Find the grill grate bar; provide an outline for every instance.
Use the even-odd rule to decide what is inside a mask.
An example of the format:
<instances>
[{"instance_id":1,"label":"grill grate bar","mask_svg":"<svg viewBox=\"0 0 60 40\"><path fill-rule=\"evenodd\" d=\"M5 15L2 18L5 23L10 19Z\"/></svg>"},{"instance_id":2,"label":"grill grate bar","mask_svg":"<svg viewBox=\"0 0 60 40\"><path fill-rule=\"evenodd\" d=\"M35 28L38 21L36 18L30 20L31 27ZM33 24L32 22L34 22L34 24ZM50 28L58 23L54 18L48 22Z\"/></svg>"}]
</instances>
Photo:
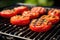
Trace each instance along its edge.
<instances>
[{"instance_id":1,"label":"grill grate bar","mask_svg":"<svg viewBox=\"0 0 60 40\"><path fill-rule=\"evenodd\" d=\"M28 40L32 40L31 39L22 37L20 36L13 35L11 34L4 33L0 31L0 34L6 35L14 37L20 38Z\"/></svg>"},{"instance_id":2,"label":"grill grate bar","mask_svg":"<svg viewBox=\"0 0 60 40\"><path fill-rule=\"evenodd\" d=\"M9 28L9 29L4 32L9 33L12 31L16 28L17 28L15 25L14 26Z\"/></svg>"},{"instance_id":3,"label":"grill grate bar","mask_svg":"<svg viewBox=\"0 0 60 40\"><path fill-rule=\"evenodd\" d=\"M14 31L13 29L10 33L10 34L14 34L16 32L21 28L19 27L17 27L17 29L16 27Z\"/></svg>"},{"instance_id":4,"label":"grill grate bar","mask_svg":"<svg viewBox=\"0 0 60 40\"><path fill-rule=\"evenodd\" d=\"M38 38L41 34L42 33L38 33L38 34L33 40L39 39Z\"/></svg>"},{"instance_id":5,"label":"grill grate bar","mask_svg":"<svg viewBox=\"0 0 60 40\"><path fill-rule=\"evenodd\" d=\"M29 35L32 31L30 31L30 32L23 36L25 36L25 37Z\"/></svg>"},{"instance_id":6,"label":"grill grate bar","mask_svg":"<svg viewBox=\"0 0 60 40\"><path fill-rule=\"evenodd\" d=\"M5 29L3 28L7 28L5 27L9 25L9 24L2 23L4 24L0 24L0 30Z\"/></svg>"},{"instance_id":7,"label":"grill grate bar","mask_svg":"<svg viewBox=\"0 0 60 40\"><path fill-rule=\"evenodd\" d=\"M57 40L60 40L60 34L57 38Z\"/></svg>"},{"instance_id":8,"label":"grill grate bar","mask_svg":"<svg viewBox=\"0 0 60 40\"><path fill-rule=\"evenodd\" d=\"M46 32L42 34L38 39L38 40L42 40L41 39L46 33Z\"/></svg>"},{"instance_id":9,"label":"grill grate bar","mask_svg":"<svg viewBox=\"0 0 60 40\"><path fill-rule=\"evenodd\" d=\"M54 37L55 36L60 32L60 28L59 30L57 29L56 33L48 40L52 40Z\"/></svg>"},{"instance_id":10,"label":"grill grate bar","mask_svg":"<svg viewBox=\"0 0 60 40\"><path fill-rule=\"evenodd\" d=\"M7 26L5 25L6 26L2 25L1 25L0 27L0 31L1 30Z\"/></svg>"},{"instance_id":11,"label":"grill grate bar","mask_svg":"<svg viewBox=\"0 0 60 40\"><path fill-rule=\"evenodd\" d=\"M19 33L18 36L22 36L23 34L26 35L24 33L30 30L28 29L30 28L26 29L25 31L22 31L22 33Z\"/></svg>"},{"instance_id":12,"label":"grill grate bar","mask_svg":"<svg viewBox=\"0 0 60 40\"><path fill-rule=\"evenodd\" d=\"M26 33L26 36L24 37L29 38L30 35L34 33L35 32L30 31L29 33L31 33L27 35Z\"/></svg>"},{"instance_id":13,"label":"grill grate bar","mask_svg":"<svg viewBox=\"0 0 60 40\"><path fill-rule=\"evenodd\" d=\"M46 36L44 40L48 39L53 35L55 34L59 26L57 24L57 27L53 26L56 27L50 32L52 33L50 33Z\"/></svg>"},{"instance_id":14,"label":"grill grate bar","mask_svg":"<svg viewBox=\"0 0 60 40\"><path fill-rule=\"evenodd\" d=\"M26 32L21 34L20 36L25 37L26 34L30 32L30 30L26 31Z\"/></svg>"},{"instance_id":15,"label":"grill grate bar","mask_svg":"<svg viewBox=\"0 0 60 40\"><path fill-rule=\"evenodd\" d=\"M43 39L48 35L50 35L48 34L52 32L51 31L56 27L53 26L50 30L42 34L38 39L38 40Z\"/></svg>"},{"instance_id":16,"label":"grill grate bar","mask_svg":"<svg viewBox=\"0 0 60 40\"><path fill-rule=\"evenodd\" d=\"M0 31L4 32L5 31L9 29L10 28L12 27L7 25L6 26L2 25L5 26L1 28Z\"/></svg>"},{"instance_id":17,"label":"grill grate bar","mask_svg":"<svg viewBox=\"0 0 60 40\"><path fill-rule=\"evenodd\" d=\"M29 38L33 38L31 37L36 34L36 32L35 32L29 36Z\"/></svg>"},{"instance_id":18,"label":"grill grate bar","mask_svg":"<svg viewBox=\"0 0 60 40\"><path fill-rule=\"evenodd\" d=\"M27 29L27 27L24 27L22 30L20 27L19 31L18 31L14 34L17 35L21 32Z\"/></svg>"}]
</instances>

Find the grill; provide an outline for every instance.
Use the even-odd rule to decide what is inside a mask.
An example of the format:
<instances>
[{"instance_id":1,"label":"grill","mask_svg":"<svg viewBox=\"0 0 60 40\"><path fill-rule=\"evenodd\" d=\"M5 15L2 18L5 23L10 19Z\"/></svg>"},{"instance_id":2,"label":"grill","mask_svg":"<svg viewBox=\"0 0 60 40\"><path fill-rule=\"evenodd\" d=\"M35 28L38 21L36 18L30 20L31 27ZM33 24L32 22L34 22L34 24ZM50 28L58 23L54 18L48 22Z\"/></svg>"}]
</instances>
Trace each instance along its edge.
<instances>
[{"instance_id":1,"label":"grill","mask_svg":"<svg viewBox=\"0 0 60 40\"><path fill-rule=\"evenodd\" d=\"M26 40L60 40L60 23L59 22L58 23L52 26L52 29L44 33L42 33L40 32L38 33L38 32L34 32L30 30L28 25L23 27L20 26L12 25L9 23L9 19L5 19L5 18L0 17L0 34L2 34L2 35L7 35L7 36L16 37L16 38L20 38L20 39L26 39ZM20 5L14 5L9 7L8 8L12 8L16 6L20 6ZM28 6L28 7L32 7L32 6ZM7 8L7 7L6 7Z\"/></svg>"}]
</instances>

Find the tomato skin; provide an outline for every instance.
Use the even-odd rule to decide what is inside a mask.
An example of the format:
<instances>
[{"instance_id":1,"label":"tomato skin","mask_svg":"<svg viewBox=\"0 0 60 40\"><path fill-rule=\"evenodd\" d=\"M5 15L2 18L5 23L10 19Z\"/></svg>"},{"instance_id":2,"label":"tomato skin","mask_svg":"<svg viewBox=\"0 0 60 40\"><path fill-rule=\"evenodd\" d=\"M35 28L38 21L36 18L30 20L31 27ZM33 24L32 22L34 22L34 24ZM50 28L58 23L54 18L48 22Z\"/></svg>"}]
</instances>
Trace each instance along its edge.
<instances>
[{"instance_id":1,"label":"tomato skin","mask_svg":"<svg viewBox=\"0 0 60 40\"><path fill-rule=\"evenodd\" d=\"M47 15L46 19L52 23L54 24L58 22L59 22L59 17L57 16ZM49 18L49 16L50 16L50 17Z\"/></svg>"},{"instance_id":2,"label":"tomato skin","mask_svg":"<svg viewBox=\"0 0 60 40\"><path fill-rule=\"evenodd\" d=\"M30 29L33 31L38 32L45 32L51 29L51 27L53 26L49 25L37 26L30 25Z\"/></svg>"},{"instance_id":3,"label":"tomato skin","mask_svg":"<svg viewBox=\"0 0 60 40\"><path fill-rule=\"evenodd\" d=\"M39 13L31 12L30 14L31 16L30 17L31 19L35 19L35 18L39 17Z\"/></svg>"},{"instance_id":4,"label":"tomato skin","mask_svg":"<svg viewBox=\"0 0 60 40\"><path fill-rule=\"evenodd\" d=\"M5 18L9 18L16 15L16 12L15 14L13 10L4 10L2 11L1 11L0 15Z\"/></svg>"},{"instance_id":5,"label":"tomato skin","mask_svg":"<svg viewBox=\"0 0 60 40\"><path fill-rule=\"evenodd\" d=\"M59 17L58 16L48 15L45 15L41 16L41 19L45 19L49 21L53 24L57 23L58 21L59 23Z\"/></svg>"},{"instance_id":6,"label":"tomato skin","mask_svg":"<svg viewBox=\"0 0 60 40\"><path fill-rule=\"evenodd\" d=\"M38 21L40 20L37 21L33 20L30 25L31 26L29 26L32 31L39 32L45 32L51 29L52 25L52 23L48 21L44 22ZM41 24L37 22L39 22L43 23ZM41 20L43 20L42 18ZM45 20L46 20L46 19L45 18ZM37 25L37 23L38 23L38 24Z\"/></svg>"},{"instance_id":7,"label":"tomato skin","mask_svg":"<svg viewBox=\"0 0 60 40\"><path fill-rule=\"evenodd\" d=\"M51 29L51 24L49 25L44 24L46 25L36 26L30 25L30 29L33 31L38 32L45 32Z\"/></svg>"},{"instance_id":8,"label":"tomato skin","mask_svg":"<svg viewBox=\"0 0 60 40\"><path fill-rule=\"evenodd\" d=\"M48 15L51 15L60 17L60 10L58 9L52 9L48 11Z\"/></svg>"},{"instance_id":9,"label":"tomato skin","mask_svg":"<svg viewBox=\"0 0 60 40\"><path fill-rule=\"evenodd\" d=\"M20 14L24 13L23 12L28 10L28 7L24 6L20 6L15 8L14 7L15 13Z\"/></svg>"},{"instance_id":10,"label":"tomato skin","mask_svg":"<svg viewBox=\"0 0 60 40\"><path fill-rule=\"evenodd\" d=\"M35 12L40 14L41 15L45 14L46 13L46 9L42 7L33 7L31 10L31 12Z\"/></svg>"},{"instance_id":11,"label":"tomato skin","mask_svg":"<svg viewBox=\"0 0 60 40\"><path fill-rule=\"evenodd\" d=\"M25 17L23 18L22 16L18 15L11 17L10 22L12 25L26 25L30 23L30 18L29 17Z\"/></svg>"},{"instance_id":12,"label":"tomato skin","mask_svg":"<svg viewBox=\"0 0 60 40\"><path fill-rule=\"evenodd\" d=\"M22 14L22 16L25 16L30 17L30 11L24 11Z\"/></svg>"},{"instance_id":13,"label":"tomato skin","mask_svg":"<svg viewBox=\"0 0 60 40\"><path fill-rule=\"evenodd\" d=\"M24 11L26 12L23 12L22 16L27 16L31 18L29 19L33 19L38 17L39 15L39 13L32 12L28 11Z\"/></svg>"}]
</instances>

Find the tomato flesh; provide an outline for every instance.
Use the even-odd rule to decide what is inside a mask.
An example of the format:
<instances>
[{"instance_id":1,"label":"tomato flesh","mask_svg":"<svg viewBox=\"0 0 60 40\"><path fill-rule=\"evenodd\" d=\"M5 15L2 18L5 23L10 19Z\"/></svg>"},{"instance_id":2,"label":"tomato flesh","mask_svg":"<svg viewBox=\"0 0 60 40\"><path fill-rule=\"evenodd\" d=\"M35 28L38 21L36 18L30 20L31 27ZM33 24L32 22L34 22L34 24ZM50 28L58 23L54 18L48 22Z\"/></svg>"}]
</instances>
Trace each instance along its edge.
<instances>
[{"instance_id":1,"label":"tomato flesh","mask_svg":"<svg viewBox=\"0 0 60 40\"><path fill-rule=\"evenodd\" d=\"M14 10L4 10L2 11L1 11L0 15L5 18L9 18L16 15L16 13L14 13Z\"/></svg>"},{"instance_id":2,"label":"tomato flesh","mask_svg":"<svg viewBox=\"0 0 60 40\"><path fill-rule=\"evenodd\" d=\"M40 14L41 15L46 13L46 9L42 7L33 7L31 10L31 12L35 12Z\"/></svg>"},{"instance_id":3,"label":"tomato flesh","mask_svg":"<svg viewBox=\"0 0 60 40\"><path fill-rule=\"evenodd\" d=\"M28 7L25 6L22 6L14 8L15 12L15 13L20 14L24 13L23 12L28 10Z\"/></svg>"},{"instance_id":4,"label":"tomato flesh","mask_svg":"<svg viewBox=\"0 0 60 40\"><path fill-rule=\"evenodd\" d=\"M30 28L32 31L35 31L35 32L45 32L51 29L52 26L52 23L47 21L46 22L42 22L38 20L38 21L34 22L34 25L32 21L30 25ZM40 22L40 23L37 23ZM42 19L41 19L42 20ZM46 20L46 19L45 20ZM34 20L33 20L34 21ZM42 24L41 24L42 23Z\"/></svg>"},{"instance_id":5,"label":"tomato flesh","mask_svg":"<svg viewBox=\"0 0 60 40\"><path fill-rule=\"evenodd\" d=\"M38 17L39 15L39 13L32 12L28 11L24 11L26 12L23 12L22 16L27 16L31 18L29 19L33 19Z\"/></svg>"},{"instance_id":6,"label":"tomato flesh","mask_svg":"<svg viewBox=\"0 0 60 40\"><path fill-rule=\"evenodd\" d=\"M11 24L16 25L26 25L30 23L30 18L29 17L25 17L18 15L11 17L10 22Z\"/></svg>"}]
</instances>

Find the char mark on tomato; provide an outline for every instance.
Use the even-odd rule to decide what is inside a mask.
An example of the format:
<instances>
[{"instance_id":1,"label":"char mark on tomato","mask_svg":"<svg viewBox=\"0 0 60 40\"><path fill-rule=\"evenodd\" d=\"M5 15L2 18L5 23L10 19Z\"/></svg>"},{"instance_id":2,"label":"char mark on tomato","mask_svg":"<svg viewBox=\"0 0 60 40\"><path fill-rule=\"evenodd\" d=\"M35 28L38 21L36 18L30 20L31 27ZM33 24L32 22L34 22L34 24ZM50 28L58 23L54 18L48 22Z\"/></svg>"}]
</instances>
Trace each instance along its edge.
<instances>
[{"instance_id":1,"label":"char mark on tomato","mask_svg":"<svg viewBox=\"0 0 60 40\"><path fill-rule=\"evenodd\" d=\"M42 7L33 7L31 10L31 12L35 12L40 14L41 15L46 13L46 9Z\"/></svg>"},{"instance_id":2,"label":"char mark on tomato","mask_svg":"<svg viewBox=\"0 0 60 40\"><path fill-rule=\"evenodd\" d=\"M21 14L25 11L28 11L29 10L27 6L18 6L20 7L16 7L14 8L15 12L15 13L20 14Z\"/></svg>"},{"instance_id":3,"label":"char mark on tomato","mask_svg":"<svg viewBox=\"0 0 60 40\"><path fill-rule=\"evenodd\" d=\"M29 17L19 16L21 15L18 15L11 17L10 22L12 25L26 25L30 23L30 18Z\"/></svg>"},{"instance_id":4,"label":"char mark on tomato","mask_svg":"<svg viewBox=\"0 0 60 40\"><path fill-rule=\"evenodd\" d=\"M51 9L48 11L48 15L51 15L60 17L60 10L58 9Z\"/></svg>"},{"instance_id":5,"label":"char mark on tomato","mask_svg":"<svg viewBox=\"0 0 60 40\"><path fill-rule=\"evenodd\" d=\"M5 18L9 18L13 16L18 15L13 11L15 10L11 10L7 9L8 10L2 10L0 14L1 16Z\"/></svg>"}]
</instances>

